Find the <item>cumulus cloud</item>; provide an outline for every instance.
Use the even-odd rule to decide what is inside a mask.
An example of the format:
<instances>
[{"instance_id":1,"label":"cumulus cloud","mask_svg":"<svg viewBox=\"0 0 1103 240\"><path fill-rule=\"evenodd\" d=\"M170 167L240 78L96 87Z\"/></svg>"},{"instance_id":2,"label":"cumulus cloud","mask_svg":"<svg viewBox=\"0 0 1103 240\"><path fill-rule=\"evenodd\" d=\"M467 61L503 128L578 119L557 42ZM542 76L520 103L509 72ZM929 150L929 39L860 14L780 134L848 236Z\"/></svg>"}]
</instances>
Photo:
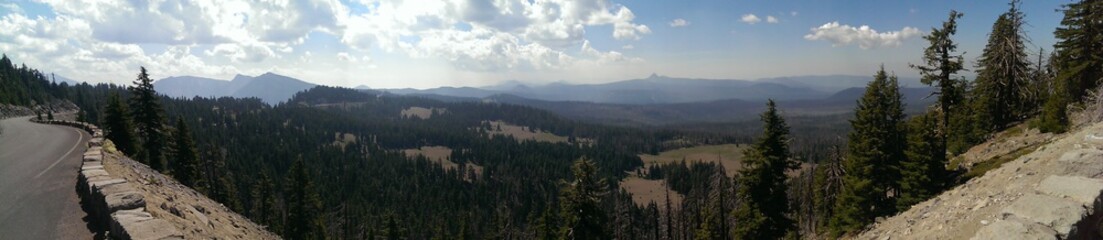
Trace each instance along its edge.
<instances>
[{"instance_id":1,"label":"cumulus cloud","mask_svg":"<svg viewBox=\"0 0 1103 240\"><path fill-rule=\"evenodd\" d=\"M809 41L822 40L831 42L834 47L856 44L862 49L867 49L885 47L894 47L898 46L906 39L918 36L922 33L914 27L905 27L899 31L879 32L865 25L858 27L854 27L847 25L841 25L837 21L828 23L818 27L811 28L811 32L803 37Z\"/></svg>"},{"instance_id":2,"label":"cumulus cloud","mask_svg":"<svg viewBox=\"0 0 1103 240\"><path fill-rule=\"evenodd\" d=\"M442 59L461 70L479 71L564 69L581 63L613 63L640 60L609 49L600 50L588 44L591 38L600 37L623 41L639 40L652 32L649 26L636 22L636 15L629 7L606 0L583 1L563 0L498 0L494 1L460 0L351 1L331 0L261 1L249 0L166 0L150 1L104 0L96 1L36 0L49 7L50 15L27 17L18 3L0 3L0 26L0 50L31 64L49 65L51 69L89 76L90 80L123 82L133 78L133 69L143 65L152 70L163 70L172 75L213 75L238 73L233 64L253 73L282 67L298 67L307 62L356 62L374 68L371 53L380 50L418 58ZM335 55L310 54L312 33L334 36L341 45ZM588 31L590 27L611 28L612 32ZM631 50L631 44L621 43L615 45ZM601 37L589 32L602 32Z\"/></svg>"},{"instance_id":3,"label":"cumulus cloud","mask_svg":"<svg viewBox=\"0 0 1103 240\"><path fill-rule=\"evenodd\" d=\"M767 16L766 22L769 23L778 23L779 21L779 19L773 16Z\"/></svg>"},{"instance_id":4,"label":"cumulus cloud","mask_svg":"<svg viewBox=\"0 0 1103 240\"><path fill-rule=\"evenodd\" d=\"M761 20L760 18L753 14L746 14L741 17L740 21L749 24L754 24L760 22Z\"/></svg>"},{"instance_id":5,"label":"cumulus cloud","mask_svg":"<svg viewBox=\"0 0 1103 240\"><path fill-rule=\"evenodd\" d=\"M347 20L346 29L341 37L341 41L356 49L367 50L377 47L389 52L400 51L415 57L434 57L446 59L459 67L471 70L487 71L505 69L539 69L558 68L569 64L575 58L566 51L571 47L578 46L586 41L586 26L613 26L612 38L619 40L637 40L652 32L648 26L634 22L635 16L630 8L605 1L579 1L559 0L537 1L472 1L462 0L452 1L416 0L400 2L374 2L362 5L369 10L364 13L351 15Z\"/></svg>"},{"instance_id":6,"label":"cumulus cloud","mask_svg":"<svg viewBox=\"0 0 1103 240\"><path fill-rule=\"evenodd\" d=\"M672 27L682 27L687 26L691 23L690 22L684 19L679 18L671 21L669 24Z\"/></svg>"}]
</instances>

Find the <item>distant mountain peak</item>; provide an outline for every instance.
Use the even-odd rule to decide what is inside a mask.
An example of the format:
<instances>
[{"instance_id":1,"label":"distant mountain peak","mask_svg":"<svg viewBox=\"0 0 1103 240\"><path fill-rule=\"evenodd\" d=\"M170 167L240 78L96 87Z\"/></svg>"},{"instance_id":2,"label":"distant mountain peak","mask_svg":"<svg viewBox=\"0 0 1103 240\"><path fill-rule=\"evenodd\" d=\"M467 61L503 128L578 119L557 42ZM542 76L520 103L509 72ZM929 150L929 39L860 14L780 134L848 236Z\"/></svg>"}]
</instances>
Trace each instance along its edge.
<instances>
[{"instance_id":1,"label":"distant mountain peak","mask_svg":"<svg viewBox=\"0 0 1103 240\"><path fill-rule=\"evenodd\" d=\"M659 75L656 73L652 73L648 78L650 79L654 79L664 77L660 75Z\"/></svg>"}]
</instances>

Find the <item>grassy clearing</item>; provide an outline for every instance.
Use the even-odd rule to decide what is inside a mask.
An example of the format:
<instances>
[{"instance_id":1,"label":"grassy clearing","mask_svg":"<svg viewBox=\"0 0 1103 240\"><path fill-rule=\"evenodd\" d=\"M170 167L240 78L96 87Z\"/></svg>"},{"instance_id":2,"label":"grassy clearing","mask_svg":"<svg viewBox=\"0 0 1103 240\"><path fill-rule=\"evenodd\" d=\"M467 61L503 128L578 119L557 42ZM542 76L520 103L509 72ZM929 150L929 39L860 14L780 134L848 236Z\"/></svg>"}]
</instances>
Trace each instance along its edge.
<instances>
[{"instance_id":1,"label":"grassy clearing","mask_svg":"<svg viewBox=\"0 0 1103 240\"><path fill-rule=\"evenodd\" d=\"M430 161L441 165L445 170L454 170L459 168L459 164L454 163L450 160L452 149L444 146L427 146L414 149L405 149L401 151L409 158L413 159L419 156L423 156ZM466 167L473 169L476 174L481 174L483 170L483 167L469 162Z\"/></svg>"},{"instance_id":2,"label":"grassy clearing","mask_svg":"<svg viewBox=\"0 0 1103 240\"><path fill-rule=\"evenodd\" d=\"M348 144L352 144L356 143L357 139L355 135L350 133L344 133L336 132L334 138L334 142L332 142L333 145L338 146L342 148L346 147Z\"/></svg>"},{"instance_id":3,"label":"grassy clearing","mask_svg":"<svg viewBox=\"0 0 1103 240\"><path fill-rule=\"evenodd\" d=\"M503 135L515 137L518 141L533 140L543 142L559 143L568 141L568 137L556 135L542 130L536 130L534 131L529 127L513 125L500 121L487 121L490 125L489 135L493 136L498 135Z\"/></svg>"},{"instance_id":4,"label":"grassy clearing","mask_svg":"<svg viewBox=\"0 0 1103 240\"><path fill-rule=\"evenodd\" d=\"M708 145L676 149L662 152L658 155L640 154L639 156L644 163L646 168L652 165L679 162L683 160L687 162L712 162L721 164L729 176L734 176L738 170L742 167L741 159L743 158L743 150L749 146L745 144L725 144L721 145Z\"/></svg>"},{"instance_id":5,"label":"grassy clearing","mask_svg":"<svg viewBox=\"0 0 1103 240\"><path fill-rule=\"evenodd\" d=\"M429 119L434 114L441 114L447 111L446 109L440 108L431 108L415 107L411 107L401 111L400 114L403 118L413 118L415 117L421 119Z\"/></svg>"},{"instance_id":6,"label":"grassy clearing","mask_svg":"<svg viewBox=\"0 0 1103 240\"><path fill-rule=\"evenodd\" d=\"M633 175L622 180L619 184L621 188L632 194L633 202L641 206L645 206L653 201L658 205L660 209L665 209L666 194L670 193L671 204L676 207L682 202L683 196L667 187L664 180L651 180L640 178Z\"/></svg>"}]
</instances>

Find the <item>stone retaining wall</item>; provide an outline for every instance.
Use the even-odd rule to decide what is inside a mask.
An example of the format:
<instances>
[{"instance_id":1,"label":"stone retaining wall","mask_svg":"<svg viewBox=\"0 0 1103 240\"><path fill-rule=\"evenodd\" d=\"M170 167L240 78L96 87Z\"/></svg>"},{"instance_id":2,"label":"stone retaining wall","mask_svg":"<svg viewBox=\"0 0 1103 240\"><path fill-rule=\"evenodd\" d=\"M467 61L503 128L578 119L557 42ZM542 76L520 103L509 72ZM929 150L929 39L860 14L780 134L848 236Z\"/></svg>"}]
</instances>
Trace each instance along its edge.
<instances>
[{"instance_id":1,"label":"stone retaining wall","mask_svg":"<svg viewBox=\"0 0 1103 240\"><path fill-rule=\"evenodd\" d=\"M94 125L80 122L56 120L31 120L35 122L69 126L82 129L92 134L92 139L88 142L89 146L82 158L83 163L78 177L77 190L79 195L89 206L85 209L91 209L89 214L94 220L107 224L109 237L119 239L183 239L183 234L172 224L164 220L155 218L145 210L146 203L142 194L123 178L114 177L104 169L103 164L105 157L103 149L104 139L103 131Z\"/></svg>"}]
</instances>

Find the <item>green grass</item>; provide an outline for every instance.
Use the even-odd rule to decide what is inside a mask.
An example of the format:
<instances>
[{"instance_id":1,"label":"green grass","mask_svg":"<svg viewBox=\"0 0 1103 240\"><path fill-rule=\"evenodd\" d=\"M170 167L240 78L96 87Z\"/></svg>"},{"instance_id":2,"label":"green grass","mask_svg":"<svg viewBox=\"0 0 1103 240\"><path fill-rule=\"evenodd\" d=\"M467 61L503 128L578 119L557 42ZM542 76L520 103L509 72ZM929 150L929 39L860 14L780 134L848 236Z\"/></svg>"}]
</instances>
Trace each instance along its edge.
<instances>
[{"instance_id":1,"label":"green grass","mask_svg":"<svg viewBox=\"0 0 1103 240\"><path fill-rule=\"evenodd\" d=\"M961 177L961 182L965 182L973 178L982 176L989 171L998 168L1003 164L1009 162L1029 153L1033 152L1036 146L1027 146L1014 151L1008 154L1001 155L988 160L980 162L975 165Z\"/></svg>"}]
</instances>

